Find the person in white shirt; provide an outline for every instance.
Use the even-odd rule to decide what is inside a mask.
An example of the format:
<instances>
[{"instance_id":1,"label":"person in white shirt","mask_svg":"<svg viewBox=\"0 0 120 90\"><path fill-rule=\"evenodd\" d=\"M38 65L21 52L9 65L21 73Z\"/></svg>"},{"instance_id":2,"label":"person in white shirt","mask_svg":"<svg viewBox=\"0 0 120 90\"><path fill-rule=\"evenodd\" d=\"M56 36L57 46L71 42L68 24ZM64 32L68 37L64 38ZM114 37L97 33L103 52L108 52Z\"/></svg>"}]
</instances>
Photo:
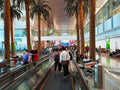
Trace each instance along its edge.
<instances>
[{"instance_id":1,"label":"person in white shirt","mask_svg":"<svg viewBox=\"0 0 120 90\"><path fill-rule=\"evenodd\" d=\"M64 78L67 78L67 75L69 75L69 71L68 67L70 59L69 53L67 52L65 47L62 47L62 52L60 54L60 61L63 67Z\"/></svg>"}]
</instances>

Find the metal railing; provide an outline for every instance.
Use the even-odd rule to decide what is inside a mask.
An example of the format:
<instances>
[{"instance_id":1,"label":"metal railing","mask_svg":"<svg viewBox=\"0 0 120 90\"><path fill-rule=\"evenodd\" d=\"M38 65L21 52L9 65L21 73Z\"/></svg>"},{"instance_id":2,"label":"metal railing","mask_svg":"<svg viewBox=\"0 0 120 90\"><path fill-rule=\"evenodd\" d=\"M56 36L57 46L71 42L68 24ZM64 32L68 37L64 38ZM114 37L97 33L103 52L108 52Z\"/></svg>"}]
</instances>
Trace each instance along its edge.
<instances>
[{"instance_id":1,"label":"metal railing","mask_svg":"<svg viewBox=\"0 0 120 90\"><path fill-rule=\"evenodd\" d=\"M74 73L76 72L76 74L77 75L73 76L74 81L73 79L74 83L74 85L76 84L78 85L74 86L74 90L78 90L79 87L81 90L90 90L90 88L87 81L84 77L84 75L83 75L81 70L79 66L77 64L75 60L72 60L72 62L74 66L75 69L71 72L75 72Z\"/></svg>"},{"instance_id":2,"label":"metal railing","mask_svg":"<svg viewBox=\"0 0 120 90\"><path fill-rule=\"evenodd\" d=\"M32 62L28 64L24 65L23 64L20 68L4 73L6 74L0 75L0 90L2 89L2 90L4 89L9 90L7 89L11 90L15 90L17 88L22 88L22 90L31 90L32 88L36 83L36 81L41 79L48 70L52 64L51 65L52 61L49 59L51 55L50 53L49 55L47 55L43 57L42 57L36 62Z\"/></svg>"},{"instance_id":3,"label":"metal railing","mask_svg":"<svg viewBox=\"0 0 120 90\"><path fill-rule=\"evenodd\" d=\"M10 71L13 70L17 69L23 66L23 58L21 57L12 57L11 60L3 60L3 62L0 62L0 75ZM46 54L42 56L38 59L41 59L47 56L48 55L50 54Z\"/></svg>"}]
</instances>

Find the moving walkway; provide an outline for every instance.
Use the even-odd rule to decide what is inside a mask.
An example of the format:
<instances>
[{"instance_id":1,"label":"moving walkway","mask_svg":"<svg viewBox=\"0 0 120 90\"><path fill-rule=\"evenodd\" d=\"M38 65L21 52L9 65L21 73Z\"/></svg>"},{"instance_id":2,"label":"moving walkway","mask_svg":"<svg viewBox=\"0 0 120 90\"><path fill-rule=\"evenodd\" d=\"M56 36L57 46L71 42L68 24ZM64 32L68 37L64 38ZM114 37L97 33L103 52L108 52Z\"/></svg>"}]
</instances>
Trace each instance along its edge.
<instances>
[{"instance_id":1,"label":"moving walkway","mask_svg":"<svg viewBox=\"0 0 120 90\"><path fill-rule=\"evenodd\" d=\"M22 66L19 68L3 74L3 75L0 76L0 89L3 90L79 90L77 89L85 90L89 90L89 87L80 70L76 63L77 62L71 61L70 66L71 66L70 73L69 77L66 79L63 78L63 74L62 73L58 74L59 75L55 77L55 72L53 71L54 63L53 56L54 58L54 53L47 55L41 59L40 59L37 61L35 67L32 61L31 63Z\"/></svg>"}]
</instances>

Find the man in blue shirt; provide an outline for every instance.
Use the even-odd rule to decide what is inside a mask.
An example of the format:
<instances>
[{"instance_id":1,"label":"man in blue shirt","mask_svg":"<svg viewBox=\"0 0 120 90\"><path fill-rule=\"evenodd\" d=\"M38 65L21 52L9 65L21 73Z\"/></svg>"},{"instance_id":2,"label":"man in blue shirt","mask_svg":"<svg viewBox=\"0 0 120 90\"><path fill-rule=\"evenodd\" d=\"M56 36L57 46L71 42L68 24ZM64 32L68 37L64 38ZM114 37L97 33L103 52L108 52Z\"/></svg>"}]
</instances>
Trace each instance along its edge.
<instances>
[{"instance_id":1,"label":"man in blue shirt","mask_svg":"<svg viewBox=\"0 0 120 90\"><path fill-rule=\"evenodd\" d=\"M25 53L23 54L24 64L27 64L29 59L29 54L28 50L25 50Z\"/></svg>"}]
</instances>

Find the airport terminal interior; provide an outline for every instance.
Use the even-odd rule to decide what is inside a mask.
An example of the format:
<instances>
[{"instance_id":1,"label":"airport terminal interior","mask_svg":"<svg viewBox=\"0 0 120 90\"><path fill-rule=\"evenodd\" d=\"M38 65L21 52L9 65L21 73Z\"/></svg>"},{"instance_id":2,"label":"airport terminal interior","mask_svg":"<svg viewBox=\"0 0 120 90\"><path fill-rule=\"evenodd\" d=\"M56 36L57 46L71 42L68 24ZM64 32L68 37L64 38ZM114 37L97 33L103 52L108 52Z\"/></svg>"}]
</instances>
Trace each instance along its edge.
<instances>
[{"instance_id":1,"label":"airport terminal interior","mask_svg":"<svg viewBox=\"0 0 120 90\"><path fill-rule=\"evenodd\" d=\"M0 0L0 90L120 90L120 21L120 0Z\"/></svg>"}]
</instances>

